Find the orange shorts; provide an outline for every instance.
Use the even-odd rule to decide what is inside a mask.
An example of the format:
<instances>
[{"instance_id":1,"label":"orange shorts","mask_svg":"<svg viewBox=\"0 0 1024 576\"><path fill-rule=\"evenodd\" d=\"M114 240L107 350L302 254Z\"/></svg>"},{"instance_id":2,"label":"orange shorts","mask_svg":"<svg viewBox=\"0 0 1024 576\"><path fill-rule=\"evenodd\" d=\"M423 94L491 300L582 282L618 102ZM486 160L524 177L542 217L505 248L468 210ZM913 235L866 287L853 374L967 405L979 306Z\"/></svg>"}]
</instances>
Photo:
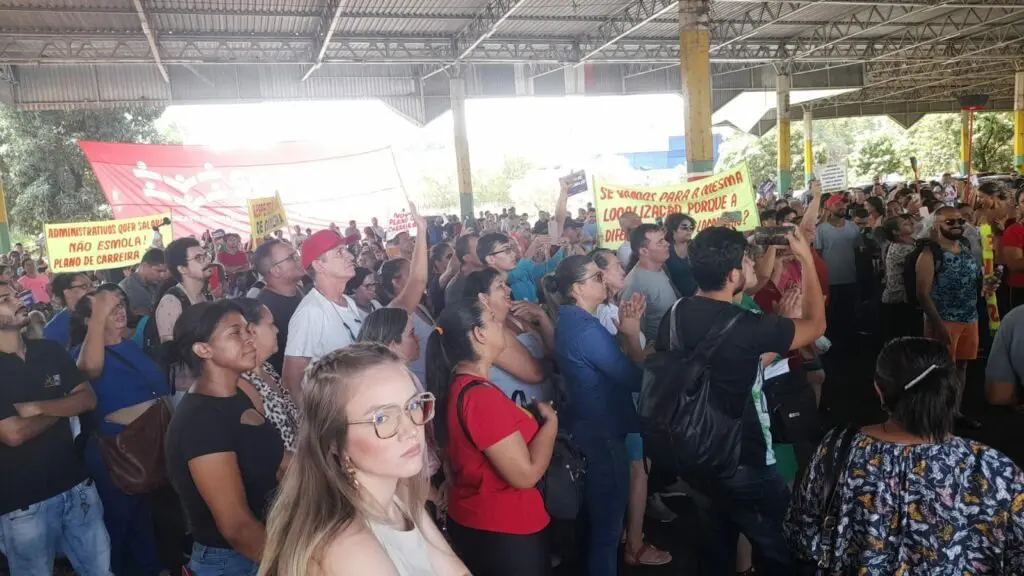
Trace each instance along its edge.
<instances>
[{"instance_id":1,"label":"orange shorts","mask_svg":"<svg viewBox=\"0 0 1024 576\"><path fill-rule=\"evenodd\" d=\"M978 322L967 323L942 321L949 335L949 351L953 359L957 361L977 359L979 347L979 333ZM924 333L926 337L935 338L935 330L926 319L924 325Z\"/></svg>"}]
</instances>

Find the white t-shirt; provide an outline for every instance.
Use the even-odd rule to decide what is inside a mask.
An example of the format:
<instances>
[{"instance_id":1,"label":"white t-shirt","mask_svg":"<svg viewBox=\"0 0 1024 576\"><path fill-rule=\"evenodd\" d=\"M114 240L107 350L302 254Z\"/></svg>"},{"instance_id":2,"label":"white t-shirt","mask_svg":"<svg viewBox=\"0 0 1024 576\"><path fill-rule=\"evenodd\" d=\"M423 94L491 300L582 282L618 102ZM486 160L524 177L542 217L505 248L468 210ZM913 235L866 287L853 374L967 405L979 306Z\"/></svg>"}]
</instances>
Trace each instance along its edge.
<instances>
[{"instance_id":1,"label":"white t-shirt","mask_svg":"<svg viewBox=\"0 0 1024 576\"><path fill-rule=\"evenodd\" d=\"M303 298L290 320L285 356L308 358L314 361L330 352L352 344L360 331L364 316L349 296L343 296L348 306L342 307L327 299L317 289L313 289Z\"/></svg>"},{"instance_id":2,"label":"white t-shirt","mask_svg":"<svg viewBox=\"0 0 1024 576\"><path fill-rule=\"evenodd\" d=\"M615 322L619 317L619 310L618 306L614 304L605 303L599 305L596 312L596 316L601 324L611 335L616 336L618 332ZM646 348L646 338L642 330L639 334L641 348Z\"/></svg>"}]
</instances>

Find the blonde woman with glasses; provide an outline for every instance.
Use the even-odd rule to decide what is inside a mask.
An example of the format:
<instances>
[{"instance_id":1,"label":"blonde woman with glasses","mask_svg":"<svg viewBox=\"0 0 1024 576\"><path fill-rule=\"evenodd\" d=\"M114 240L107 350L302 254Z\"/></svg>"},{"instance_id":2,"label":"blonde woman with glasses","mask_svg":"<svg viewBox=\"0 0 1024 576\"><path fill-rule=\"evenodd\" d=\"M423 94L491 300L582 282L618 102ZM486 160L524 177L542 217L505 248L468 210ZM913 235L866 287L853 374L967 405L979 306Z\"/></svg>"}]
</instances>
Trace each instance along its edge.
<instances>
[{"instance_id":1,"label":"blonde woman with glasses","mask_svg":"<svg viewBox=\"0 0 1024 576\"><path fill-rule=\"evenodd\" d=\"M427 515L424 505L428 488L425 425L434 417L434 395L419 391L403 361L382 344L356 343L322 357L309 369L298 448L269 515L267 540L258 574L280 576L428 576L462 576L470 574Z\"/></svg>"}]
</instances>

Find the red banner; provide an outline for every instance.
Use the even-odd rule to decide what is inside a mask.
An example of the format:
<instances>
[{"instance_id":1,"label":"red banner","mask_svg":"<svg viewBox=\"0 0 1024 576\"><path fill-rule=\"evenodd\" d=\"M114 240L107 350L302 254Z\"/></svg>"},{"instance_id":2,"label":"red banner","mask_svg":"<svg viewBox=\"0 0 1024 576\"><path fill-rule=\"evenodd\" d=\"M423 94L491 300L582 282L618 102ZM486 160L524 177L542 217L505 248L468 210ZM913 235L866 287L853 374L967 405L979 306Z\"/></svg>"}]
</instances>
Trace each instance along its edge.
<instances>
[{"instance_id":1,"label":"red banner","mask_svg":"<svg viewBox=\"0 0 1024 576\"><path fill-rule=\"evenodd\" d=\"M220 229L247 237L250 233L247 200L280 194L290 224L315 230L325 228L333 221L343 229L349 220L355 220L361 225L368 224L371 217L387 218L393 208L405 205L404 194L390 149L353 153L315 143L300 142L280 144L268 149L239 151L224 151L206 147L109 143L81 141L80 146L91 165L116 219L172 212L174 237L194 236L198 238L205 232Z\"/></svg>"}]
</instances>

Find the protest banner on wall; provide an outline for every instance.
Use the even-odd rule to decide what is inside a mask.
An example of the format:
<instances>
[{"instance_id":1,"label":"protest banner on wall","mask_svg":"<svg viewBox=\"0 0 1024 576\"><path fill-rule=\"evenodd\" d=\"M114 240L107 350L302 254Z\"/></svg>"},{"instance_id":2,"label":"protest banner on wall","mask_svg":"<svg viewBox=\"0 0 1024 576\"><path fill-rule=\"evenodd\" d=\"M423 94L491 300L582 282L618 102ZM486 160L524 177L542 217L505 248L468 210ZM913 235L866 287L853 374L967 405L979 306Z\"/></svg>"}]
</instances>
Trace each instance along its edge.
<instances>
[{"instance_id":1,"label":"protest banner on wall","mask_svg":"<svg viewBox=\"0 0 1024 576\"><path fill-rule=\"evenodd\" d=\"M171 212L127 219L90 222L81 222L45 225L45 237L50 269L54 273L112 269L132 266L141 261L143 255L151 246L153 238L153 227L161 224L165 218L171 218ZM173 238L172 227L168 224L159 227L163 238Z\"/></svg>"},{"instance_id":2,"label":"protest banner on wall","mask_svg":"<svg viewBox=\"0 0 1024 576\"><path fill-rule=\"evenodd\" d=\"M845 167L841 165L829 165L816 168L815 175L821 183L822 192L830 192L845 191L848 187Z\"/></svg>"},{"instance_id":3,"label":"protest banner on wall","mask_svg":"<svg viewBox=\"0 0 1024 576\"><path fill-rule=\"evenodd\" d=\"M618 218L627 211L635 212L645 223L652 223L673 213L687 213L697 222L696 231L715 225L723 212L740 212L741 218L735 229L746 231L756 228L760 223L754 190L751 184L746 164L742 164L700 180L667 186L626 186L611 184L597 180L595 184L595 206L601 246L605 248L616 249L626 238L618 223Z\"/></svg>"},{"instance_id":4,"label":"protest banner on wall","mask_svg":"<svg viewBox=\"0 0 1024 576\"><path fill-rule=\"evenodd\" d=\"M252 238L257 244L266 236L271 234L276 230L288 228L288 221L279 194L264 198L251 199L247 201Z\"/></svg>"}]
</instances>

